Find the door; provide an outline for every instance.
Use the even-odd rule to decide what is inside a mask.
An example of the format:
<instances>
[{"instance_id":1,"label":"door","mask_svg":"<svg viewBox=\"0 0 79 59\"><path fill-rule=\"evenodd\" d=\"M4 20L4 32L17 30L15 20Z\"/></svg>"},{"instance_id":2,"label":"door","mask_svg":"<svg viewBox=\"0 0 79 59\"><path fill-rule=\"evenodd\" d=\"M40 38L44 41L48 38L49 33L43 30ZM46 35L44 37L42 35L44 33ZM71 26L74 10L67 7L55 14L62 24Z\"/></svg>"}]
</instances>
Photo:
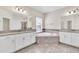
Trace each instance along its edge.
<instances>
[{"instance_id":1,"label":"door","mask_svg":"<svg viewBox=\"0 0 79 59\"><path fill-rule=\"evenodd\" d=\"M3 53L14 52L16 47L15 44L15 40L13 36L4 36L6 37L2 36L4 37L0 37L0 54L2 52Z\"/></svg>"},{"instance_id":2,"label":"door","mask_svg":"<svg viewBox=\"0 0 79 59\"><path fill-rule=\"evenodd\" d=\"M42 32L42 18L37 16L36 17L36 32Z\"/></svg>"}]
</instances>

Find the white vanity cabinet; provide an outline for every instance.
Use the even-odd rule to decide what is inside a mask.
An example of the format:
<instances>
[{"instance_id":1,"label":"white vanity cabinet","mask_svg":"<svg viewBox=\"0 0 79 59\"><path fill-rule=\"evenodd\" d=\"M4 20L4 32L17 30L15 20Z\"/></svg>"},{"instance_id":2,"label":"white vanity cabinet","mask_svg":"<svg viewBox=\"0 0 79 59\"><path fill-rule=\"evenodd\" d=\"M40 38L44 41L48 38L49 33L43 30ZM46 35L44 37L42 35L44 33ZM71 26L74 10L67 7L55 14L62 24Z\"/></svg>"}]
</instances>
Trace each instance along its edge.
<instances>
[{"instance_id":1,"label":"white vanity cabinet","mask_svg":"<svg viewBox=\"0 0 79 59\"><path fill-rule=\"evenodd\" d=\"M60 42L64 43L71 44L71 33L65 32L61 32L59 33L60 37Z\"/></svg>"},{"instance_id":2,"label":"white vanity cabinet","mask_svg":"<svg viewBox=\"0 0 79 59\"><path fill-rule=\"evenodd\" d=\"M29 36L29 33L25 34L24 32L23 37L24 47L29 45L30 44L29 40L31 39L28 39L32 36Z\"/></svg>"},{"instance_id":3,"label":"white vanity cabinet","mask_svg":"<svg viewBox=\"0 0 79 59\"><path fill-rule=\"evenodd\" d=\"M35 35L34 33L24 33L22 34L16 35L16 50L18 50L22 48L26 47L36 42Z\"/></svg>"},{"instance_id":4,"label":"white vanity cabinet","mask_svg":"<svg viewBox=\"0 0 79 59\"><path fill-rule=\"evenodd\" d=\"M35 42L36 41L35 36L35 34L33 33L29 33L25 34L24 46L25 44L26 46L26 42L28 46L29 45Z\"/></svg>"},{"instance_id":5,"label":"white vanity cabinet","mask_svg":"<svg viewBox=\"0 0 79 59\"><path fill-rule=\"evenodd\" d=\"M23 34L20 34L16 35L16 50L18 50L22 48L24 43L23 40Z\"/></svg>"},{"instance_id":6,"label":"white vanity cabinet","mask_svg":"<svg viewBox=\"0 0 79 59\"><path fill-rule=\"evenodd\" d=\"M66 32L59 32L60 39L58 40L62 43L63 43L71 45L77 47L79 47L79 34L78 33Z\"/></svg>"},{"instance_id":7,"label":"white vanity cabinet","mask_svg":"<svg viewBox=\"0 0 79 59\"><path fill-rule=\"evenodd\" d=\"M15 45L15 38L12 36L0 36L0 52L4 53L11 52L15 51L16 46Z\"/></svg>"},{"instance_id":8,"label":"white vanity cabinet","mask_svg":"<svg viewBox=\"0 0 79 59\"><path fill-rule=\"evenodd\" d=\"M25 32L27 33L21 33L9 35L6 35L0 36L0 54L1 52L4 53L15 52L16 51L23 48L28 46L36 42L35 35L35 33L29 33Z\"/></svg>"},{"instance_id":9,"label":"white vanity cabinet","mask_svg":"<svg viewBox=\"0 0 79 59\"><path fill-rule=\"evenodd\" d=\"M77 33L72 33L72 37L71 41L72 45L77 46L75 47L79 47L79 34Z\"/></svg>"}]
</instances>

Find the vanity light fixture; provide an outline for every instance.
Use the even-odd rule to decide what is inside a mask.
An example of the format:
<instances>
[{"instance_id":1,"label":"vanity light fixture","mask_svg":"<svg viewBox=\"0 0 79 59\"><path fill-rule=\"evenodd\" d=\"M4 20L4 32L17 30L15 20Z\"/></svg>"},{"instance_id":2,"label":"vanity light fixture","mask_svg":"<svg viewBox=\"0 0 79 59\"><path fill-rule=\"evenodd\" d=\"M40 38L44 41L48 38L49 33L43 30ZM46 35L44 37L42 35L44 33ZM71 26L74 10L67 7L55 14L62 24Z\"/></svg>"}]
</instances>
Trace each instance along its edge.
<instances>
[{"instance_id":1,"label":"vanity light fixture","mask_svg":"<svg viewBox=\"0 0 79 59\"><path fill-rule=\"evenodd\" d=\"M76 10L73 10L73 13L76 13Z\"/></svg>"},{"instance_id":2,"label":"vanity light fixture","mask_svg":"<svg viewBox=\"0 0 79 59\"><path fill-rule=\"evenodd\" d=\"M75 14L74 13L75 10L72 10L71 13L71 14Z\"/></svg>"},{"instance_id":3,"label":"vanity light fixture","mask_svg":"<svg viewBox=\"0 0 79 59\"><path fill-rule=\"evenodd\" d=\"M79 13L79 8L75 8L77 9L74 9L70 11L69 10L66 14L68 15L77 14Z\"/></svg>"},{"instance_id":4,"label":"vanity light fixture","mask_svg":"<svg viewBox=\"0 0 79 59\"><path fill-rule=\"evenodd\" d=\"M23 12L23 10L24 9L20 8L20 12Z\"/></svg>"},{"instance_id":5,"label":"vanity light fixture","mask_svg":"<svg viewBox=\"0 0 79 59\"><path fill-rule=\"evenodd\" d=\"M16 7L13 9L17 10L20 8Z\"/></svg>"},{"instance_id":6,"label":"vanity light fixture","mask_svg":"<svg viewBox=\"0 0 79 59\"><path fill-rule=\"evenodd\" d=\"M69 11L65 14L70 15L71 13L71 11Z\"/></svg>"},{"instance_id":7,"label":"vanity light fixture","mask_svg":"<svg viewBox=\"0 0 79 59\"><path fill-rule=\"evenodd\" d=\"M26 10L22 8L18 7L15 7L15 11L17 11L17 12L22 14L26 14Z\"/></svg>"},{"instance_id":8,"label":"vanity light fixture","mask_svg":"<svg viewBox=\"0 0 79 59\"><path fill-rule=\"evenodd\" d=\"M69 14L71 14L71 11L69 11Z\"/></svg>"},{"instance_id":9,"label":"vanity light fixture","mask_svg":"<svg viewBox=\"0 0 79 59\"><path fill-rule=\"evenodd\" d=\"M77 7L76 10L79 10Z\"/></svg>"}]
</instances>

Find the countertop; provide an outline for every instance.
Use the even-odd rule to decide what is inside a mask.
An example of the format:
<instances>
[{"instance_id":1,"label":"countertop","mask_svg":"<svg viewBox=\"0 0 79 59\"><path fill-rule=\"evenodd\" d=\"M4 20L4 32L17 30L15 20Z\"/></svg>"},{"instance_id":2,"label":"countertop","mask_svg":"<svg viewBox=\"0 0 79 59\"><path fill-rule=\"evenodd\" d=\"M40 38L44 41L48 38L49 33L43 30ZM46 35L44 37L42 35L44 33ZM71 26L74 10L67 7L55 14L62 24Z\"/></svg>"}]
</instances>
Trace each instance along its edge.
<instances>
[{"instance_id":1,"label":"countertop","mask_svg":"<svg viewBox=\"0 0 79 59\"><path fill-rule=\"evenodd\" d=\"M60 30L60 32L68 32L75 33L79 33L79 30Z\"/></svg>"},{"instance_id":2,"label":"countertop","mask_svg":"<svg viewBox=\"0 0 79 59\"><path fill-rule=\"evenodd\" d=\"M24 33L35 33L35 31L24 31L20 30L22 31L7 31L9 32L2 31L0 32L0 36L2 36L13 35Z\"/></svg>"}]
</instances>

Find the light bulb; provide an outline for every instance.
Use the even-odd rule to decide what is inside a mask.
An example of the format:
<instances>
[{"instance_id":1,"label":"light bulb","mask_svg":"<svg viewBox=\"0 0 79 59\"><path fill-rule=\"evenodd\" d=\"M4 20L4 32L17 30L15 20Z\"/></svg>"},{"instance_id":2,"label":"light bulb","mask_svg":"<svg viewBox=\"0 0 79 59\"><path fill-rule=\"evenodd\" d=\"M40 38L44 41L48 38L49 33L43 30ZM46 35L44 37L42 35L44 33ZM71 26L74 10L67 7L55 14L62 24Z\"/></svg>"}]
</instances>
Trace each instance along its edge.
<instances>
[{"instance_id":1,"label":"light bulb","mask_svg":"<svg viewBox=\"0 0 79 59\"><path fill-rule=\"evenodd\" d=\"M18 8L15 8L16 11L18 11Z\"/></svg>"},{"instance_id":2,"label":"light bulb","mask_svg":"<svg viewBox=\"0 0 79 59\"><path fill-rule=\"evenodd\" d=\"M20 10L21 13L23 11L21 7Z\"/></svg>"},{"instance_id":3,"label":"light bulb","mask_svg":"<svg viewBox=\"0 0 79 59\"><path fill-rule=\"evenodd\" d=\"M23 13L25 14L26 12L24 9Z\"/></svg>"},{"instance_id":4,"label":"light bulb","mask_svg":"<svg viewBox=\"0 0 79 59\"><path fill-rule=\"evenodd\" d=\"M73 10L72 9L71 14L73 14Z\"/></svg>"}]
</instances>

